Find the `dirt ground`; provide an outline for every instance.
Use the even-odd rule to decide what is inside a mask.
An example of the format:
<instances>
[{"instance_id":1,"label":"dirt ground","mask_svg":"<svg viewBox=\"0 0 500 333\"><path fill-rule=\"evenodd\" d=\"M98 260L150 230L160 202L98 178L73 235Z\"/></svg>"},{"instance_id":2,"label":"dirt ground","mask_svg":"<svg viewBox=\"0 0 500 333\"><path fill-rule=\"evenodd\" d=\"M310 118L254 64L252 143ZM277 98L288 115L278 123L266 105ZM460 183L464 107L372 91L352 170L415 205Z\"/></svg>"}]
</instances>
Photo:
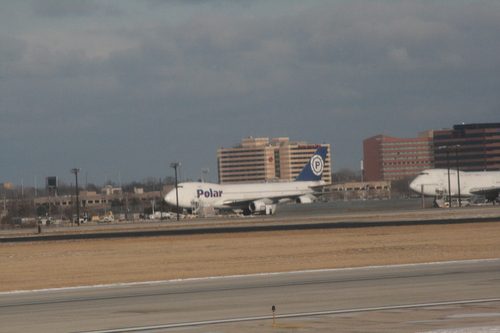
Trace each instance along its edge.
<instances>
[{"instance_id":1,"label":"dirt ground","mask_svg":"<svg viewBox=\"0 0 500 333\"><path fill-rule=\"evenodd\" d=\"M449 225L412 226L272 232L256 232L240 234L224 234L185 236L169 236L140 238L21 243L0 243L0 292L89 285L163 280L260 273L415 263L494 258L500 257L500 222Z\"/></svg>"}]
</instances>

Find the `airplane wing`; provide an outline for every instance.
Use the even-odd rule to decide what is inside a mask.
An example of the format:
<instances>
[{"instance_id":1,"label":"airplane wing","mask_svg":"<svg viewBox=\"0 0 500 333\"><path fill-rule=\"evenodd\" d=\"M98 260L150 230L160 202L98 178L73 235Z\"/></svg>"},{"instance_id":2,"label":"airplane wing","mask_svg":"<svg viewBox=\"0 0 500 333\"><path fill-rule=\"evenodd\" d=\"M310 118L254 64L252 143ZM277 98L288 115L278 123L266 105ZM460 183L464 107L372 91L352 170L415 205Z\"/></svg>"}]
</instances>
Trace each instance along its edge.
<instances>
[{"instance_id":1,"label":"airplane wing","mask_svg":"<svg viewBox=\"0 0 500 333\"><path fill-rule=\"evenodd\" d=\"M318 182L318 183L307 187L314 191L313 192L292 194L288 193L281 195L273 195L269 197L265 196L260 197L256 197L249 199L244 199L224 200L223 205L240 208L243 207L247 207L251 203L257 201L262 201L268 204L280 203L287 199L294 200L300 197L307 195L317 196L325 193L322 191L326 185L327 186L332 185Z\"/></svg>"},{"instance_id":2,"label":"airplane wing","mask_svg":"<svg viewBox=\"0 0 500 333\"><path fill-rule=\"evenodd\" d=\"M253 199L251 200L227 200L223 201L223 205L225 206L229 206L235 208L239 208L244 207L249 205L251 201L260 200L258 199Z\"/></svg>"},{"instance_id":3,"label":"airplane wing","mask_svg":"<svg viewBox=\"0 0 500 333\"><path fill-rule=\"evenodd\" d=\"M274 196L270 198L268 197L264 197L248 199L240 200L225 200L223 203L224 205L229 206L235 208L244 208L249 207L250 203L258 201L262 201L267 204L273 204L278 203L283 201L281 200L288 199L293 200L299 197L304 195L305 194L302 194L298 195L292 195Z\"/></svg>"},{"instance_id":4,"label":"airplane wing","mask_svg":"<svg viewBox=\"0 0 500 333\"><path fill-rule=\"evenodd\" d=\"M473 188L469 190L470 193L478 195L483 195L489 201L494 202L497 197L499 196L500 192L500 187L492 186L494 187L491 187Z\"/></svg>"}]
</instances>

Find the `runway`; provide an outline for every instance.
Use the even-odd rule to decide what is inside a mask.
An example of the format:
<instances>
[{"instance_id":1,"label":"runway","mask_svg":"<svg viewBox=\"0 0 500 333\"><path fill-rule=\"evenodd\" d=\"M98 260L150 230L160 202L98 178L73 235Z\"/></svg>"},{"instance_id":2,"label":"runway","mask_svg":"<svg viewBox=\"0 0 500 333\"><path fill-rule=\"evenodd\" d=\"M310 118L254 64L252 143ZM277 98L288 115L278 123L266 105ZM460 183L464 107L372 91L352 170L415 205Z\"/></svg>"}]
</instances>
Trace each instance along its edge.
<instances>
[{"instance_id":1,"label":"runway","mask_svg":"<svg viewBox=\"0 0 500 333\"><path fill-rule=\"evenodd\" d=\"M87 223L80 226L64 227L57 226L43 227L43 233L38 233L37 227L32 230L24 229L0 230L0 243L44 241L73 240L108 238L145 237L180 235L191 235L225 233L238 233L258 231L274 231L349 228L363 228L389 226L461 224L465 223L488 222L500 222L500 209L496 206L466 207L447 209L421 209L421 200L411 199L399 199L401 200L377 201L338 202L280 205L277 214L272 216L232 217L219 217L181 220L145 221L134 222L128 221L101 224Z\"/></svg>"},{"instance_id":2,"label":"runway","mask_svg":"<svg viewBox=\"0 0 500 333\"><path fill-rule=\"evenodd\" d=\"M0 294L0 327L2 332L253 332L428 332L440 329L456 329L469 327L495 329L487 332L500 332L500 259L486 260L313 271L157 282ZM271 308L276 307L276 327L273 327Z\"/></svg>"}]
</instances>

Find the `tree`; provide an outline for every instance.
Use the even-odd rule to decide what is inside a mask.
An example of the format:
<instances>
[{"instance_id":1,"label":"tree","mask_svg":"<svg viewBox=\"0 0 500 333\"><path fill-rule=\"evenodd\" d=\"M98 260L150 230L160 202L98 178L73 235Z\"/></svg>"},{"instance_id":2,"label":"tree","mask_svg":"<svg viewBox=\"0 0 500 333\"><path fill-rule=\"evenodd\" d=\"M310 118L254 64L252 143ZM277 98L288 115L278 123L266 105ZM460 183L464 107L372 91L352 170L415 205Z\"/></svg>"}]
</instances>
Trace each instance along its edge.
<instances>
[{"instance_id":1,"label":"tree","mask_svg":"<svg viewBox=\"0 0 500 333\"><path fill-rule=\"evenodd\" d=\"M2 229L10 227L12 227L14 224L12 217L13 216L9 214L4 216L3 216L0 221L0 225Z\"/></svg>"},{"instance_id":2,"label":"tree","mask_svg":"<svg viewBox=\"0 0 500 333\"><path fill-rule=\"evenodd\" d=\"M45 204L41 204L43 205L38 206L36 212L37 216L47 216L49 212L49 204L47 203Z\"/></svg>"},{"instance_id":3,"label":"tree","mask_svg":"<svg viewBox=\"0 0 500 333\"><path fill-rule=\"evenodd\" d=\"M139 199L134 197L135 198L131 198L129 203L131 207L132 206L138 206L140 205L140 201Z\"/></svg>"},{"instance_id":4,"label":"tree","mask_svg":"<svg viewBox=\"0 0 500 333\"><path fill-rule=\"evenodd\" d=\"M121 207L123 206L123 202L120 199L116 198L111 201L111 207Z\"/></svg>"},{"instance_id":5,"label":"tree","mask_svg":"<svg viewBox=\"0 0 500 333\"><path fill-rule=\"evenodd\" d=\"M391 181L391 188L393 195L393 196L408 197L410 196L411 192L409 185L412 179L410 177L406 177L400 179Z\"/></svg>"},{"instance_id":6,"label":"tree","mask_svg":"<svg viewBox=\"0 0 500 333\"><path fill-rule=\"evenodd\" d=\"M86 186L86 190L88 191L92 191L98 193L101 191L101 188L100 188L96 185L92 183L90 183Z\"/></svg>"},{"instance_id":7,"label":"tree","mask_svg":"<svg viewBox=\"0 0 500 333\"><path fill-rule=\"evenodd\" d=\"M169 176L168 176L164 178L163 183L165 185L175 185L175 177Z\"/></svg>"},{"instance_id":8,"label":"tree","mask_svg":"<svg viewBox=\"0 0 500 333\"><path fill-rule=\"evenodd\" d=\"M32 199L29 199L24 196L20 196L16 195L16 196L12 201L12 203L9 209L9 212L15 217L32 217L36 216L36 211L34 207Z\"/></svg>"},{"instance_id":9,"label":"tree","mask_svg":"<svg viewBox=\"0 0 500 333\"><path fill-rule=\"evenodd\" d=\"M332 182L334 183L347 182L357 182L361 181L361 176L360 178L359 172L352 171L352 170L348 168L344 168L334 173L332 173Z\"/></svg>"}]
</instances>

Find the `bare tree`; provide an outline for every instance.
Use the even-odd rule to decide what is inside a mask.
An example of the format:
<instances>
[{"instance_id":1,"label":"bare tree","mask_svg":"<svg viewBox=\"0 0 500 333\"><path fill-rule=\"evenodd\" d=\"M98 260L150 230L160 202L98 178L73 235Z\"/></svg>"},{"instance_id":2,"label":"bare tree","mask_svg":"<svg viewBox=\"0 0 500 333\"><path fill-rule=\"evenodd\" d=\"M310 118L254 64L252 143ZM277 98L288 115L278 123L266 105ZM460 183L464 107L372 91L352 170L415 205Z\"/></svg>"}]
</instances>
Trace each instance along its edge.
<instances>
[{"instance_id":1,"label":"bare tree","mask_svg":"<svg viewBox=\"0 0 500 333\"><path fill-rule=\"evenodd\" d=\"M359 172L356 172L348 168L344 168L334 173L332 173L332 183L349 182L357 182L361 181L361 178Z\"/></svg>"}]
</instances>

